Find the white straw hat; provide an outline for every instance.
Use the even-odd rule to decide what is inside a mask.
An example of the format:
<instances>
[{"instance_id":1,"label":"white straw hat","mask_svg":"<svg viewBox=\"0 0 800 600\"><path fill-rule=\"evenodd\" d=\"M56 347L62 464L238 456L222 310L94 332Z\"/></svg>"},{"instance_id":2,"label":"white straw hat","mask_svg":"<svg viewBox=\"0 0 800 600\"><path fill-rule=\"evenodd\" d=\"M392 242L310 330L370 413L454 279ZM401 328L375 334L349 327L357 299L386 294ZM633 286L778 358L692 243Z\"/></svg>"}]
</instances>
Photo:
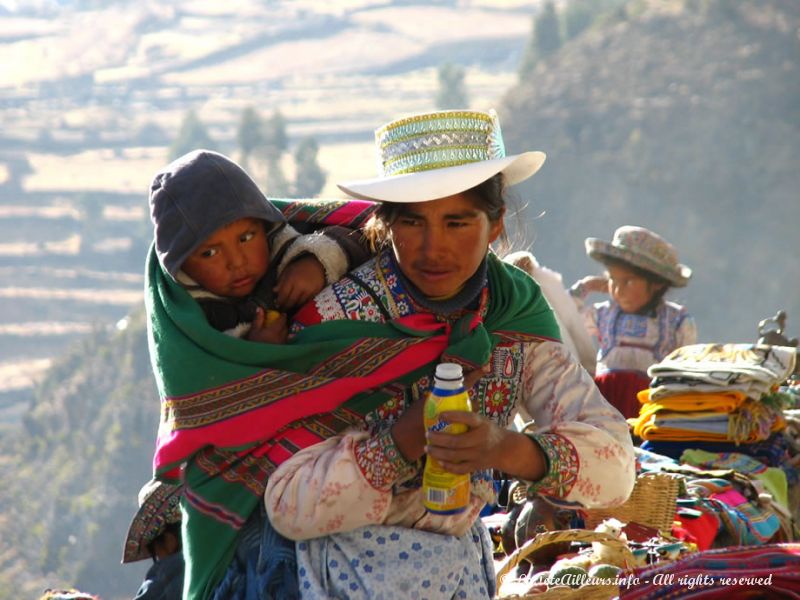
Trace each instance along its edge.
<instances>
[{"instance_id":1,"label":"white straw hat","mask_svg":"<svg viewBox=\"0 0 800 600\"><path fill-rule=\"evenodd\" d=\"M502 172L507 186L514 185L533 175L545 161L545 154L536 150L506 157L499 121L495 112L456 110L419 114L393 121L376 130L375 135L379 164L379 177L337 183L338 187L351 196L362 199L398 203L422 202L450 196L467 190Z\"/></svg>"}]
</instances>

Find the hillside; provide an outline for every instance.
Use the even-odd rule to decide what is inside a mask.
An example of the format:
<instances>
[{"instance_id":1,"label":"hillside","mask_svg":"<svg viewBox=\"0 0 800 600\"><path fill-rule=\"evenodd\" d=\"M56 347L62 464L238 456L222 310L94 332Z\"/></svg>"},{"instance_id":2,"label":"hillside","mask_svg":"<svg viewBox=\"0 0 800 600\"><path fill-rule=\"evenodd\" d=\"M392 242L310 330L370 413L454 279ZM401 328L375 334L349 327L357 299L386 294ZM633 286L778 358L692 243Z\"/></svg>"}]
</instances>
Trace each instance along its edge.
<instances>
[{"instance_id":1,"label":"hillside","mask_svg":"<svg viewBox=\"0 0 800 600\"><path fill-rule=\"evenodd\" d=\"M34 598L47 586L77 585L108 600L131 597L148 565L119 565L121 546L139 489L149 472L158 414L140 318L123 319L140 305L145 251L151 235L145 206L150 178L169 158L168 149L187 111L194 110L207 127L216 149L237 156L236 130L244 108L254 106L264 118L278 108L286 118L290 146L309 134L320 142L319 164L328 172L328 194L337 180L373 173L372 128L395 114L434 106L437 67L445 60L465 65L470 98L476 107L490 106L511 83L530 28L531 3L517 0L402 1L360 0L333 3L321 0L200 2L183 0L133 2L129 0L46 2L0 3L0 121L0 356L0 599ZM264 172L255 163L250 170L262 185Z\"/></svg>"},{"instance_id":2,"label":"hillside","mask_svg":"<svg viewBox=\"0 0 800 600\"><path fill-rule=\"evenodd\" d=\"M785 308L792 330L800 329L800 263L797 259L797 228L800 223L800 159L800 3L782 0L734 2L664 2L632 2L601 25L591 28L545 61L504 97L506 143L511 149L544 148L549 158L541 172L522 191L531 201L526 214L538 259L563 271L567 282L600 270L598 264L586 257L582 241L589 236L609 240L617 226L634 223L654 229L676 245L681 260L695 270L688 287L671 294L696 316L701 341L754 342L758 320Z\"/></svg>"},{"instance_id":3,"label":"hillside","mask_svg":"<svg viewBox=\"0 0 800 600\"><path fill-rule=\"evenodd\" d=\"M265 119L279 109L286 119L290 151L304 135L319 141L319 163L329 176L325 194L335 193L334 181L373 173L372 129L392 115L434 106L437 67L448 60L465 66L470 99L478 106L490 106L511 83L530 27L531 3L514 0L418 2L292 0L278 2L165 0L160 2L119 0L100 3L77 0L69 2L0 3L0 122L0 274L0 423L17 421L32 384L71 343L93 329L111 326L141 299L143 257L151 234L145 206L151 176L170 159L168 148L188 111L194 111L207 129L215 149L238 156L236 133L244 109L253 106ZM264 165L250 160L250 171L264 185Z\"/></svg>"},{"instance_id":4,"label":"hillside","mask_svg":"<svg viewBox=\"0 0 800 600\"><path fill-rule=\"evenodd\" d=\"M158 419L158 401L148 358L142 309L138 309L116 332L97 331L84 337L76 347L56 361L36 391L20 427L5 426L0 431L0 507L0 599L35 598L47 587L72 586L98 594L104 599L131 597L140 583L147 564L120 565L122 542L135 509L138 489L148 479Z\"/></svg>"}]
</instances>

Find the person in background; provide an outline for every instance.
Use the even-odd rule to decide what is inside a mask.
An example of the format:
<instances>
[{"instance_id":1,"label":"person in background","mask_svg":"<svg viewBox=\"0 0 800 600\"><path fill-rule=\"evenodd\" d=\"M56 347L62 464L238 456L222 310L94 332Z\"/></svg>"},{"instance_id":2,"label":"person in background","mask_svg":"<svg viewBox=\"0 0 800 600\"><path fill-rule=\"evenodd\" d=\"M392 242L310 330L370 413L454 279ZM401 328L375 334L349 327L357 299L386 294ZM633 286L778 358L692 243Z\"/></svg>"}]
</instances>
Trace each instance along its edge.
<instances>
[{"instance_id":1,"label":"person in background","mask_svg":"<svg viewBox=\"0 0 800 600\"><path fill-rule=\"evenodd\" d=\"M122 564L148 559L153 561L133 600L179 600L182 596L184 569L180 528L181 522L180 501L182 486L165 483L155 480L149 480L141 489L138 496L139 507L131 522L123 548Z\"/></svg>"},{"instance_id":2,"label":"person in background","mask_svg":"<svg viewBox=\"0 0 800 600\"><path fill-rule=\"evenodd\" d=\"M622 226L616 230L611 243L595 238L586 238L585 245L588 256L602 263L606 270L605 275L585 277L575 283L569 290L584 315L586 326L599 345L595 381L603 394L626 418L639 416L639 405L636 393L649 386L648 367L662 359L676 348L697 342L696 322L684 306L664 299L669 288L686 286L691 276L691 268L679 263L675 248L659 235L645 228L636 226ZM589 305L584 301L591 292L608 294L611 299Z\"/></svg>"},{"instance_id":3,"label":"person in background","mask_svg":"<svg viewBox=\"0 0 800 600\"><path fill-rule=\"evenodd\" d=\"M149 200L155 247L159 260L172 278L185 287L199 304L213 327L230 335L268 343L284 343L287 335L286 310L299 306L351 268L368 259L369 253L354 230L337 226L330 226L309 234L301 234L287 223L281 211L268 200L244 170L226 156L207 150L196 150L178 158L156 174L151 184Z\"/></svg>"},{"instance_id":4,"label":"person in background","mask_svg":"<svg viewBox=\"0 0 800 600\"><path fill-rule=\"evenodd\" d=\"M478 516L485 504L494 502L493 469L526 481L529 488L566 507L616 505L629 496L635 477L633 448L625 420L600 394L587 372L563 345L553 313L532 277L500 260L489 247L504 234L505 188L532 176L545 160L541 151L505 156L498 118L494 112L444 111L417 115L389 123L375 132L382 173L378 178L339 184L352 197L380 202L370 231L380 253L323 291L296 313L291 329L300 340L305 333L343 323L405 333L403 343L377 345L360 361L368 365L373 354L391 364L389 350L413 343L415 355L431 352L427 364L408 373L407 383L383 387L386 401L357 420L348 412L349 429L288 457L270 476L264 496L272 527L296 542L300 592L303 598L339 597L358 598L423 596L429 598L493 598L495 581L490 537ZM459 362L479 378L466 377L474 412L443 412L445 422L466 424L468 431L459 435L425 431L422 410L437 362ZM457 514L435 514L424 509L420 477L425 455L436 458L451 473L471 473L472 493L468 508ZM507 427L518 412L528 425L522 433Z\"/></svg>"}]
</instances>

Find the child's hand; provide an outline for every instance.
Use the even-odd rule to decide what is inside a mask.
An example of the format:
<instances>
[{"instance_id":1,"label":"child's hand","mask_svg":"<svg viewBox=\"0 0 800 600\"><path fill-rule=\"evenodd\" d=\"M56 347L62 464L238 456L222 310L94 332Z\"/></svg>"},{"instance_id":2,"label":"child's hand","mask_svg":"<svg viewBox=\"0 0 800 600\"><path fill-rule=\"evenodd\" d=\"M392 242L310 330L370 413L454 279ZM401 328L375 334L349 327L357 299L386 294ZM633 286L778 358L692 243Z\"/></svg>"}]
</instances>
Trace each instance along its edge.
<instances>
[{"instance_id":1,"label":"child's hand","mask_svg":"<svg viewBox=\"0 0 800 600\"><path fill-rule=\"evenodd\" d=\"M576 283L576 286L581 286L586 293L608 293L608 285L609 283L607 277L603 276L592 275L583 278Z\"/></svg>"},{"instance_id":2,"label":"child's hand","mask_svg":"<svg viewBox=\"0 0 800 600\"><path fill-rule=\"evenodd\" d=\"M283 310L289 309L304 304L322 290L326 283L324 267L315 256L307 255L291 262L282 272L275 288L277 305Z\"/></svg>"},{"instance_id":3,"label":"child's hand","mask_svg":"<svg viewBox=\"0 0 800 600\"><path fill-rule=\"evenodd\" d=\"M266 311L259 306L256 310L256 316L246 337L250 341L275 344L283 344L287 342L288 332L287 317L285 313L279 313L276 311Z\"/></svg>"}]
</instances>

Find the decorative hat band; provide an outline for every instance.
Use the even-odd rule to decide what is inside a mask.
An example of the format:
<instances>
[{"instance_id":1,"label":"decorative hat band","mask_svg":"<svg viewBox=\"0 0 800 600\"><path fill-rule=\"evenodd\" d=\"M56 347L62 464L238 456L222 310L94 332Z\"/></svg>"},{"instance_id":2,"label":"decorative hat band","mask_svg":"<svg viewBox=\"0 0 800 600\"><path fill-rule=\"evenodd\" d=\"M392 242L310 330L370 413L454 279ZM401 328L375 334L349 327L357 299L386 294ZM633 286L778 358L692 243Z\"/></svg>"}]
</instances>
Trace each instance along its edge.
<instances>
[{"instance_id":1,"label":"decorative hat band","mask_svg":"<svg viewBox=\"0 0 800 600\"><path fill-rule=\"evenodd\" d=\"M394 121L375 131L379 160L378 170L381 177L418 172L501 158L505 157L505 150L498 118L495 112L445 111L414 116Z\"/></svg>"}]
</instances>

